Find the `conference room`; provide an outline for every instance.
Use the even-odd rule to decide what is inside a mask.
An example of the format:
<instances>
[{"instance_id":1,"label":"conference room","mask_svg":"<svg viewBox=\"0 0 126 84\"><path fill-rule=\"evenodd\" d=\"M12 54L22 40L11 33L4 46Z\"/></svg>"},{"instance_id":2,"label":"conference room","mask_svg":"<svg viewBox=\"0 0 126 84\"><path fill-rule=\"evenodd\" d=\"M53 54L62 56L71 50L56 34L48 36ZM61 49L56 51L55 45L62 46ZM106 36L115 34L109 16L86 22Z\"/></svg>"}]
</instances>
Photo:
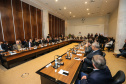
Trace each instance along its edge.
<instances>
[{"instance_id":1,"label":"conference room","mask_svg":"<svg viewBox=\"0 0 126 84\"><path fill-rule=\"evenodd\" d=\"M125 34L126 28L126 0L0 0L0 84L126 84L126 33Z\"/></svg>"}]
</instances>

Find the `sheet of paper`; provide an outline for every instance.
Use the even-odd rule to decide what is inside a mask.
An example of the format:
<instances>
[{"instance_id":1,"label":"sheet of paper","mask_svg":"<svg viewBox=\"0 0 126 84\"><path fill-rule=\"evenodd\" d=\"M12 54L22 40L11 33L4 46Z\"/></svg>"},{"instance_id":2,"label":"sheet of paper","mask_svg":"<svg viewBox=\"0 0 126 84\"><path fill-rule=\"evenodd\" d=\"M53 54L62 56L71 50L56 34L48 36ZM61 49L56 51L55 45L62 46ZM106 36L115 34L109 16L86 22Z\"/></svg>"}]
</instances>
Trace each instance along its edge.
<instances>
[{"instance_id":1,"label":"sheet of paper","mask_svg":"<svg viewBox=\"0 0 126 84\"><path fill-rule=\"evenodd\" d=\"M73 59L78 60L82 60L80 58L76 59L76 57Z\"/></svg>"},{"instance_id":2,"label":"sheet of paper","mask_svg":"<svg viewBox=\"0 0 126 84\"><path fill-rule=\"evenodd\" d=\"M82 56L82 54L77 54L78 56Z\"/></svg>"},{"instance_id":3,"label":"sheet of paper","mask_svg":"<svg viewBox=\"0 0 126 84\"><path fill-rule=\"evenodd\" d=\"M62 73L64 72L68 73L70 72L65 70L59 69L61 70L57 73L64 75L64 76L68 76Z\"/></svg>"}]
</instances>

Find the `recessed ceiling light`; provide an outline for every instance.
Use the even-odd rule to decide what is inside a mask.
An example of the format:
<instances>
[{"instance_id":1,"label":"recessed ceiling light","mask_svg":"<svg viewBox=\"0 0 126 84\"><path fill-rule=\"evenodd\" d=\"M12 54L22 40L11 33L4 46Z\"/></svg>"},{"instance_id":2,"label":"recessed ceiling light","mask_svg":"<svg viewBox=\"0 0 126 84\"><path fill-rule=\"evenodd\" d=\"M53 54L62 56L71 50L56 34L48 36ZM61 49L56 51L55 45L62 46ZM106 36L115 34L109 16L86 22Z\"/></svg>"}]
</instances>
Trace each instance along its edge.
<instances>
[{"instance_id":1,"label":"recessed ceiling light","mask_svg":"<svg viewBox=\"0 0 126 84\"><path fill-rule=\"evenodd\" d=\"M84 3L87 4L87 2Z\"/></svg>"},{"instance_id":2,"label":"recessed ceiling light","mask_svg":"<svg viewBox=\"0 0 126 84\"><path fill-rule=\"evenodd\" d=\"M107 4L107 1L106 2Z\"/></svg>"},{"instance_id":3,"label":"recessed ceiling light","mask_svg":"<svg viewBox=\"0 0 126 84\"><path fill-rule=\"evenodd\" d=\"M57 2L59 0L54 0Z\"/></svg>"},{"instance_id":4,"label":"recessed ceiling light","mask_svg":"<svg viewBox=\"0 0 126 84\"><path fill-rule=\"evenodd\" d=\"M70 14L72 13L70 12L69 12Z\"/></svg>"},{"instance_id":5,"label":"recessed ceiling light","mask_svg":"<svg viewBox=\"0 0 126 84\"><path fill-rule=\"evenodd\" d=\"M66 9L66 7L63 8Z\"/></svg>"},{"instance_id":6,"label":"recessed ceiling light","mask_svg":"<svg viewBox=\"0 0 126 84\"><path fill-rule=\"evenodd\" d=\"M72 16L75 17L75 15Z\"/></svg>"},{"instance_id":7,"label":"recessed ceiling light","mask_svg":"<svg viewBox=\"0 0 126 84\"><path fill-rule=\"evenodd\" d=\"M88 7L87 10L89 10Z\"/></svg>"},{"instance_id":8,"label":"recessed ceiling light","mask_svg":"<svg viewBox=\"0 0 126 84\"><path fill-rule=\"evenodd\" d=\"M87 14L90 15L90 13Z\"/></svg>"}]
</instances>

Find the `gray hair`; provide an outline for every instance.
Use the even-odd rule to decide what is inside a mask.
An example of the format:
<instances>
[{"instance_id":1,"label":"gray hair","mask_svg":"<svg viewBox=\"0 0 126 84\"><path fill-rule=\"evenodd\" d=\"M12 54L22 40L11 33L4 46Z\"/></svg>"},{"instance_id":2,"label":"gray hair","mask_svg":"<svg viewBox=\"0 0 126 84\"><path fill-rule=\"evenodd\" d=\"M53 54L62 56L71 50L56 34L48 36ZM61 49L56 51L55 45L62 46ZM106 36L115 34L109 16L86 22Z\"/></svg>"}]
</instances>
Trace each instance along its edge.
<instances>
[{"instance_id":1,"label":"gray hair","mask_svg":"<svg viewBox=\"0 0 126 84\"><path fill-rule=\"evenodd\" d=\"M99 49L100 47L99 43L98 42L94 42L93 44L92 42L92 46L93 46Z\"/></svg>"},{"instance_id":2,"label":"gray hair","mask_svg":"<svg viewBox=\"0 0 126 84\"><path fill-rule=\"evenodd\" d=\"M105 69L106 67L106 61L104 57L100 55L95 55L94 57L93 55L92 62L95 66L96 68L101 69Z\"/></svg>"}]
</instances>

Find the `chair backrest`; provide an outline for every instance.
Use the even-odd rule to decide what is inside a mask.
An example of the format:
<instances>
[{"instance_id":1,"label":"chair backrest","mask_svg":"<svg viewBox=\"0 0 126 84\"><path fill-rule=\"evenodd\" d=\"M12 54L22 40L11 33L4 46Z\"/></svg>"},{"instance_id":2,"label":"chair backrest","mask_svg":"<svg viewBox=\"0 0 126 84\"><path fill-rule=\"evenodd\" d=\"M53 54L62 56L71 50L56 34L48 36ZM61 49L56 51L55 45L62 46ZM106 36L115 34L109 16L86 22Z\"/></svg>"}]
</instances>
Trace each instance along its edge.
<instances>
[{"instance_id":1,"label":"chair backrest","mask_svg":"<svg viewBox=\"0 0 126 84\"><path fill-rule=\"evenodd\" d=\"M103 51L103 57L107 56L106 55L105 51L104 53Z\"/></svg>"},{"instance_id":2,"label":"chair backrest","mask_svg":"<svg viewBox=\"0 0 126 84\"><path fill-rule=\"evenodd\" d=\"M122 84L125 80L125 75L123 71L119 70L115 75L113 78L113 83L111 84Z\"/></svg>"}]
</instances>

